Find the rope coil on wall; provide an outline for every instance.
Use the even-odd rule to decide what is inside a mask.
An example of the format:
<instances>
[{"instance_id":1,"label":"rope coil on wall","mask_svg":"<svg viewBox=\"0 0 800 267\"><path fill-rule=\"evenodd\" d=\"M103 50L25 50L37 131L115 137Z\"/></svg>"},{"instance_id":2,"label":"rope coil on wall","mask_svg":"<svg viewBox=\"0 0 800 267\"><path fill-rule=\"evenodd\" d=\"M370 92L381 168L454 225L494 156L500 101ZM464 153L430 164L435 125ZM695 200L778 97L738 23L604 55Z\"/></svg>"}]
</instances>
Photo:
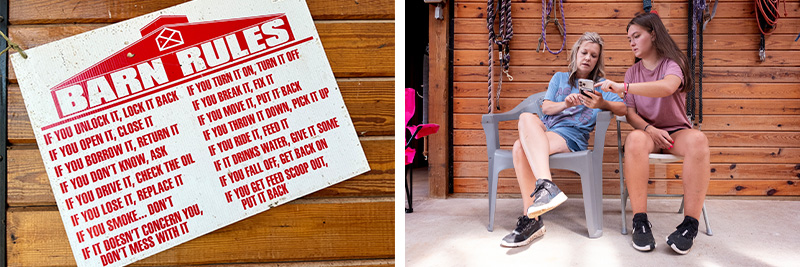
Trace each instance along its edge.
<instances>
[{"instance_id":1,"label":"rope coil on wall","mask_svg":"<svg viewBox=\"0 0 800 267\"><path fill-rule=\"evenodd\" d=\"M777 28L777 21L781 14L778 11L778 5L781 0L755 0L756 19L761 33L761 38L759 50L759 60L763 62L766 58L765 35L770 35ZM783 0L784 8L784 17L787 16L785 0Z\"/></svg>"}]
</instances>

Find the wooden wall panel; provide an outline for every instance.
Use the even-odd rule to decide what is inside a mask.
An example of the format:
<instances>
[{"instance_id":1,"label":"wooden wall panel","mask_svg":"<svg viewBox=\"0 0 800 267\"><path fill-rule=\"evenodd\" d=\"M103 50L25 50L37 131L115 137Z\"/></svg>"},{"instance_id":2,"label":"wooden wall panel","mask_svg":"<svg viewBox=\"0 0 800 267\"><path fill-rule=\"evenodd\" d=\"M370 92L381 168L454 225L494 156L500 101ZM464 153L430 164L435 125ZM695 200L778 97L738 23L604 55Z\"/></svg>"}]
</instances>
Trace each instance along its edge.
<instances>
[{"instance_id":1,"label":"wooden wall panel","mask_svg":"<svg viewBox=\"0 0 800 267\"><path fill-rule=\"evenodd\" d=\"M568 34L581 34L586 31L593 31L602 34L625 34L625 29L631 18L617 19L593 19L577 18L571 20L567 18L566 30ZM757 24L755 19L733 19L715 18L713 23L709 23L704 33L711 34L750 34L757 30ZM483 33L486 29L486 19L466 19L455 18L454 29L456 34L469 33ZM523 34L530 33L537 34L541 32L541 18L533 19L513 19L514 28L514 32ZM684 18L666 18L662 20L670 34L684 34L688 33L688 21ZM800 18L783 18L779 21L781 26L776 28L774 33L779 34L788 34L797 33L800 28ZM550 41L560 42L558 35L554 34ZM556 29L554 25L550 25L549 33L555 33ZM736 27L731 27L731 25L736 25Z\"/></svg>"},{"instance_id":2,"label":"wooden wall panel","mask_svg":"<svg viewBox=\"0 0 800 267\"><path fill-rule=\"evenodd\" d=\"M729 82L725 83L707 83L703 85L704 99L742 99L746 100L757 99L800 99L800 83L736 83ZM503 83L503 97L516 98L524 99L534 93L545 91L547 87L548 82L515 82L511 83ZM458 82L454 84L454 96L458 98L485 98L487 86L485 81L481 82Z\"/></svg>"},{"instance_id":3,"label":"wooden wall panel","mask_svg":"<svg viewBox=\"0 0 800 267\"><path fill-rule=\"evenodd\" d=\"M270 263L283 265L368 266L389 266L394 264L394 143L394 1L385 0L335 1L309 0L308 5L369 163L371 171L314 193L308 196L238 222L138 262L137 266L214 265L258 266ZM69 266L75 264L31 128L15 74L10 70L9 105L8 191L7 257L9 266ZM113 0L25 0L11 0L9 36L24 48L34 47L188 1L184 0L153 1Z\"/></svg>"},{"instance_id":4,"label":"wooden wall panel","mask_svg":"<svg viewBox=\"0 0 800 267\"><path fill-rule=\"evenodd\" d=\"M393 62L394 56L394 22L376 21L350 21L344 22L326 21L315 23L335 76L340 78L349 77L382 77L394 75L394 66ZM16 41L16 34L20 35L20 46L25 49L64 38L96 28L84 25L76 26L59 24L55 26L10 26L10 37ZM9 62L10 71L9 78L12 82L16 82L16 76ZM32 32L23 34L20 32L26 32L30 29L36 29Z\"/></svg>"},{"instance_id":5,"label":"wooden wall panel","mask_svg":"<svg viewBox=\"0 0 800 267\"><path fill-rule=\"evenodd\" d=\"M765 131L763 130L778 131L788 131L793 132L800 131L800 116L794 115L704 115L703 130L720 130L718 131L736 130ZM456 122L455 127L461 129L473 129L482 130L481 119L481 114L455 114L454 117ZM499 124L501 130L517 130L517 121L504 121ZM633 129L629 124L622 123L620 129L629 131ZM611 121L609 130L616 130L616 121Z\"/></svg>"},{"instance_id":6,"label":"wooden wall panel","mask_svg":"<svg viewBox=\"0 0 800 267\"><path fill-rule=\"evenodd\" d=\"M758 47L760 40L760 35L756 33L730 35L724 34L704 34L704 51L740 51L744 49L751 50ZM794 41L796 34L773 34L766 40L766 44L769 49L777 51L788 50L800 50L800 43ZM481 48L487 45L487 34L475 34L458 34L454 36L455 46L456 50ZM536 50L540 33L530 33L524 34L515 32L514 36L510 44L510 48L514 50ZM603 34L603 37L606 49L615 50L629 50L630 48L624 30L614 34ZM561 46L561 40L554 30L548 27L548 44ZM673 40L683 48L688 41L687 34L671 34ZM568 33L567 38L567 44L574 44L580 36L580 32L572 34ZM768 56L773 55L769 52Z\"/></svg>"},{"instance_id":7,"label":"wooden wall panel","mask_svg":"<svg viewBox=\"0 0 800 267\"><path fill-rule=\"evenodd\" d=\"M563 5L566 19L595 18L631 18L638 12L643 11L641 2L625 3L593 3L586 1L565 1ZM715 18L740 18L743 14L753 12L752 1L729 1L718 6ZM671 18L686 18L688 5L684 2L678 1L666 1L662 2L655 2L652 6L653 10L658 10L660 17L664 19ZM512 13L513 19L520 18L526 18L541 19L542 2L531 2L523 1L519 3L512 2ZM485 18L486 3L463 1L456 6L456 18ZM794 2L786 2L786 9L790 18L800 17L800 3Z\"/></svg>"},{"instance_id":8,"label":"wooden wall panel","mask_svg":"<svg viewBox=\"0 0 800 267\"><path fill-rule=\"evenodd\" d=\"M793 192L798 189L798 183L794 181L766 180L719 181L713 180L709 183L708 195L729 196L797 196ZM682 181L678 179L664 180L651 179L648 185L648 194L682 194ZM454 181L454 193L484 193L487 183L485 178L462 178ZM581 194L581 187L579 179L564 179L554 178L553 181L558 184L560 188L567 192L572 192L572 194ZM517 181L512 178L499 179L498 189L498 193L503 194L519 194L519 189ZM610 195L619 193L619 180L607 179L603 179L603 193Z\"/></svg>"},{"instance_id":9,"label":"wooden wall panel","mask_svg":"<svg viewBox=\"0 0 800 267\"><path fill-rule=\"evenodd\" d=\"M776 33L766 38L767 56L765 62L759 62L757 52L760 39L755 21L752 1L737 1L720 3L715 19L709 23L704 35L703 111L704 121L702 128L711 143L711 183L708 195L781 195L800 196L800 139L800 42L795 42L800 25L800 1L795 0L786 2L787 17L780 18ZM620 82L633 60L625 30L627 23L641 8L641 1L618 1L614 3L592 0L578 0L565 3L567 39L564 52L557 55L536 51L541 29L541 2L512 1L514 35L511 44L511 73L513 81L504 80L499 112L508 111L532 94L546 90L553 73L565 71L570 48L585 30L599 32L605 41L606 78ZM462 0L455 3L453 78L453 141L454 193L486 193L487 159L481 116L486 113L487 62L486 2L475 0ZM653 3L675 42L685 51L687 40L687 5L685 1L670 0ZM612 121L605 141L603 174L605 194L617 194L619 189L616 123ZM680 192L681 163L650 166L651 192ZM580 183L576 173L553 169L556 181L567 193L580 194ZM517 121L501 122L501 145L508 150L517 137ZM513 170L504 170L501 174L499 193L519 194ZM547 41L553 51L557 50L563 43L554 24L547 27ZM621 128L623 141L632 128L624 123ZM495 61L496 74L500 72Z\"/></svg>"},{"instance_id":10,"label":"wooden wall panel","mask_svg":"<svg viewBox=\"0 0 800 267\"><path fill-rule=\"evenodd\" d=\"M743 163L751 163L764 164L768 163L777 164L793 164L797 167L796 162L800 161L800 148L771 148L759 147L755 148L735 147L710 147L710 161L713 163L721 163L730 164L728 168L737 166ZM460 162L486 162L487 158L486 150L486 146L459 146L454 148L454 157ZM603 163L618 163L618 151L617 147L604 147ZM503 149L511 149L511 146L502 146ZM481 175L486 177L486 174Z\"/></svg>"},{"instance_id":11,"label":"wooden wall panel","mask_svg":"<svg viewBox=\"0 0 800 267\"><path fill-rule=\"evenodd\" d=\"M394 190L393 176L394 172L394 156L383 151L394 144L392 140L371 140L367 138L361 140L371 171L311 194L306 198L345 197L372 196L384 196L393 194ZM42 159L37 149L13 149L8 151L9 162L8 187L8 205L12 207L39 206L55 206L53 194L48 178L43 167Z\"/></svg>"},{"instance_id":12,"label":"wooden wall panel","mask_svg":"<svg viewBox=\"0 0 800 267\"><path fill-rule=\"evenodd\" d=\"M393 102L394 83L393 79L381 78L367 78L365 79L339 79L338 83L357 132L359 136L378 136L391 134L393 130L394 111L393 106L385 104ZM34 136L23 100L18 86L14 84L9 87L8 96L9 105L8 110L8 135L11 142L15 144L30 144L35 143ZM370 93L363 92L368 90Z\"/></svg>"},{"instance_id":13,"label":"wooden wall panel","mask_svg":"<svg viewBox=\"0 0 800 267\"><path fill-rule=\"evenodd\" d=\"M43 24L66 23L105 23L116 22L145 14L186 2L189 0L100 0L78 1L30 0L20 1L9 1L9 17L11 24ZM385 0L335 1L313 0L307 2L314 20L325 19L394 19L394 1Z\"/></svg>"},{"instance_id":14,"label":"wooden wall panel","mask_svg":"<svg viewBox=\"0 0 800 267\"><path fill-rule=\"evenodd\" d=\"M800 173L795 164L710 164L711 180L751 179L759 179L772 180L781 179L789 181L797 178ZM457 162L454 166L454 175L461 177L486 177L488 169L488 163L483 161L479 162ZM672 164L651 164L649 176L651 179L658 178L664 179L671 178L678 178L682 177L682 167L680 163ZM603 177L611 177L618 176L619 170L617 162L603 164ZM558 177L579 178L577 174L571 171L554 169L550 171L553 177ZM513 169L509 169L500 173L500 177L507 178L516 178Z\"/></svg>"},{"instance_id":15,"label":"wooden wall panel","mask_svg":"<svg viewBox=\"0 0 800 267\"><path fill-rule=\"evenodd\" d=\"M704 67L714 67L747 66L758 59L758 55L747 51L709 51L704 53ZM553 57L543 57L534 50L521 50L514 54L510 61L511 66L553 66L558 67L566 64L569 55L562 53ZM488 58L487 51L481 50L459 50L454 53L454 65L459 66L473 66L478 65L482 66L487 65ZM767 56L765 61L760 63L760 66L800 66L800 51L784 51ZM629 66L634 63L634 59L627 50L623 51L605 50L604 63L608 66ZM499 65L499 60L495 58L494 65Z\"/></svg>"},{"instance_id":16,"label":"wooden wall panel","mask_svg":"<svg viewBox=\"0 0 800 267\"><path fill-rule=\"evenodd\" d=\"M386 242L394 238L394 216L387 216L387 210L390 215L394 205L390 198L372 198L368 199L331 199L316 201L297 201L277 207L215 231L149 257L134 264L140 266L186 265L232 263L243 263L358 259L393 258L394 242ZM12 266L66 266L75 264L59 213L54 209L30 208L11 208L8 214L8 264Z\"/></svg>"}]
</instances>

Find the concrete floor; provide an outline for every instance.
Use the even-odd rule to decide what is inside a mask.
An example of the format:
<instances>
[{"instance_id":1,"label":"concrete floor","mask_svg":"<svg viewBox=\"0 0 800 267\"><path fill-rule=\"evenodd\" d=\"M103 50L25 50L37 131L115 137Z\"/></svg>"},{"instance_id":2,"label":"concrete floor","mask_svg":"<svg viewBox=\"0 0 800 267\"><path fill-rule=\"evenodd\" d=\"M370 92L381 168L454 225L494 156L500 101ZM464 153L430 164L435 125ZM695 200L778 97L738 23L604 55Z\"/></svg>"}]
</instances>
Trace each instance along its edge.
<instances>
[{"instance_id":1,"label":"concrete floor","mask_svg":"<svg viewBox=\"0 0 800 267\"><path fill-rule=\"evenodd\" d=\"M621 235L620 201L612 197L604 199L604 232L602 238L588 239L582 199L574 197L544 216L546 235L527 246L511 249L499 246L501 239L515 228L517 218L522 212L522 204L520 199L498 199L494 232L488 232L488 200L463 198L431 199L427 197L428 186L426 169L417 169L414 178L414 212L405 216L405 264L409 266L531 266L542 264L549 266L800 266L800 201L778 200L753 200L707 199L706 204L714 236L706 236L702 219L699 233L692 249L687 255L676 254L665 244L665 239L684 218L678 212L680 198L650 199L648 203L648 215L653 227L657 248L649 253L638 252L631 247L630 235ZM628 204L628 229L632 215Z\"/></svg>"}]
</instances>

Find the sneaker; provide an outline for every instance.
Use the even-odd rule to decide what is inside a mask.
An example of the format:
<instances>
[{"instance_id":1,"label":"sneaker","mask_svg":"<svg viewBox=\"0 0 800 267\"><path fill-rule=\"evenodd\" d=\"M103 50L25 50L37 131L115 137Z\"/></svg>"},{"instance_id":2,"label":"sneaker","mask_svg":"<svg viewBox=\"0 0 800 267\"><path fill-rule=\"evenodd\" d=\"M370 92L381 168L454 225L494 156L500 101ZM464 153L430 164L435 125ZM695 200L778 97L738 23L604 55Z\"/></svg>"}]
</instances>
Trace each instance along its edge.
<instances>
[{"instance_id":1,"label":"sneaker","mask_svg":"<svg viewBox=\"0 0 800 267\"><path fill-rule=\"evenodd\" d=\"M501 242L501 246L506 247L517 247L527 245L535 239L541 237L545 232L545 228L543 223L541 217L537 220L531 219L523 215L518 218L517 227L513 232L505 236Z\"/></svg>"},{"instance_id":2,"label":"sneaker","mask_svg":"<svg viewBox=\"0 0 800 267\"><path fill-rule=\"evenodd\" d=\"M651 251L655 249L656 245L651 230L652 226L647 218L646 213L638 213L634 215L633 221L632 246L636 249L640 251Z\"/></svg>"},{"instance_id":3,"label":"sneaker","mask_svg":"<svg viewBox=\"0 0 800 267\"><path fill-rule=\"evenodd\" d=\"M698 232L698 227L699 223L698 220L689 216L685 216L684 220L681 224L677 226L677 230L670 234L666 239L667 244L676 252L680 254L687 254L691 248L693 244L693 240L696 236Z\"/></svg>"},{"instance_id":4,"label":"sneaker","mask_svg":"<svg viewBox=\"0 0 800 267\"><path fill-rule=\"evenodd\" d=\"M536 183L537 186L535 190L531 195L534 199L533 204L528 208L527 212L529 218L535 218L555 208L567 200L567 197L552 181L544 179L538 179Z\"/></svg>"}]
</instances>

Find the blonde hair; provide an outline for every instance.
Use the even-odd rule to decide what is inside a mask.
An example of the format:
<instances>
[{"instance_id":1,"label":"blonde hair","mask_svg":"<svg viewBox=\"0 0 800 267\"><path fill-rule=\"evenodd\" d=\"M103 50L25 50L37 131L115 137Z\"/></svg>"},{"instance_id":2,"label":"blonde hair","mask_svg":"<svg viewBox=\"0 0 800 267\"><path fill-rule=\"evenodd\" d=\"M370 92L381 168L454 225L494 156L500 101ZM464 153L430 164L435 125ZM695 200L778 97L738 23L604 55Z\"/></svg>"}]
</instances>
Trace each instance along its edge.
<instances>
[{"instance_id":1,"label":"blonde hair","mask_svg":"<svg viewBox=\"0 0 800 267\"><path fill-rule=\"evenodd\" d=\"M590 73L588 78L596 82L601 78L605 76L603 50L604 43L602 38L597 32L585 32L577 41L573 46L572 50L568 59L569 65L568 64L569 74L568 82L572 87L576 86L578 64L576 61L577 54L580 46L584 42L591 42L599 45L600 48L596 65Z\"/></svg>"}]
</instances>

